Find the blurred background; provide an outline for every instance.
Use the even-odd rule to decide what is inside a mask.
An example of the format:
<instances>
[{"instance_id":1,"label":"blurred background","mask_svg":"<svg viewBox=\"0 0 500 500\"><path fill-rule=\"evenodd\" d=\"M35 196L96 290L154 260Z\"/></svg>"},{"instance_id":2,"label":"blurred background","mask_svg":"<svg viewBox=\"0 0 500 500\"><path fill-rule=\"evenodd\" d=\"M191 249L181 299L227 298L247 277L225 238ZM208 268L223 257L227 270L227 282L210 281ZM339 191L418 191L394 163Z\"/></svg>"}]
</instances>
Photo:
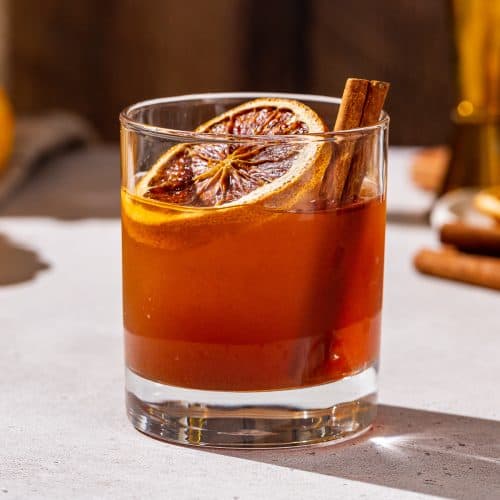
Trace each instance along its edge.
<instances>
[{"instance_id":1,"label":"blurred background","mask_svg":"<svg viewBox=\"0 0 500 500\"><path fill-rule=\"evenodd\" d=\"M102 139L118 141L118 112L127 105L146 98L205 91L254 90L306 92L340 96L347 76L358 76L390 81L392 86L387 107L392 117L391 144L429 145L447 142L451 133L450 112L455 101L455 87L453 81L453 53L448 1L390 0L239 0L150 0L143 2L132 0L0 0L0 65L2 77L16 113L23 114L58 108L74 111L91 122Z\"/></svg>"}]
</instances>

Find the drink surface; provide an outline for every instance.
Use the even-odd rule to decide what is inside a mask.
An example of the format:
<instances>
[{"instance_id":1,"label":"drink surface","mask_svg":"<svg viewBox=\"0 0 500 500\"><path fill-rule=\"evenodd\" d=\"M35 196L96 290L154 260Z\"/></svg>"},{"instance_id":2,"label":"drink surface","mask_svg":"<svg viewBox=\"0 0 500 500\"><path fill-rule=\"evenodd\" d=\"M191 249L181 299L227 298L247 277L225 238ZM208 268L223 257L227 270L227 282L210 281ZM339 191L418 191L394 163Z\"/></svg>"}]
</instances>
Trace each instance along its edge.
<instances>
[{"instance_id":1,"label":"drink surface","mask_svg":"<svg viewBox=\"0 0 500 500\"><path fill-rule=\"evenodd\" d=\"M385 202L381 196L363 200L346 207L289 212L250 206L205 211L177 208L135 197L122 190L124 316L127 366L142 377L166 384L189 388L232 391L288 389L330 382L360 371L376 363L378 358L382 296Z\"/></svg>"}]
</instances>

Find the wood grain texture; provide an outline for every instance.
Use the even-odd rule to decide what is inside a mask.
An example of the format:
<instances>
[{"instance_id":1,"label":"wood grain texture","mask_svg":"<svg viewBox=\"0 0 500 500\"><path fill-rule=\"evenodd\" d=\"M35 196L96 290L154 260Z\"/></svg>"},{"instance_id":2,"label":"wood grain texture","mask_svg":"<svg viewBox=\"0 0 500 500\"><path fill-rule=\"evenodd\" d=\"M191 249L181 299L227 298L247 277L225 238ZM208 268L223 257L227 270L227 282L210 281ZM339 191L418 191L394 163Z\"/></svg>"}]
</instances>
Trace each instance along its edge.
<instances>
[{"instance_id":1,"label":"wood grain texture","mask_svg":"<svg viewBox=\"0 0 500 500\"><path fill-rule=\"evenodd\" d=\"M20 111L35 111L49 107L65 107L81 113L96 124L105 138L117 139L117 120L119 111L132 102L147 98L194 92L241 89L244 85L242 55L245 38L244 9L246 1L223 0L179 2L172 0L149 0L145 3L128 0L111 0L100 2L95 0L66 2L62 0L17 0L11 4L12 43L11 48L12 69L10 87L16 108Z\"/></svg>"},{"instance_id":2,"label":"wood grain texture","mask_svg":"<svg viewBox=\"0 0 500 500\"><path fill-rule=\"evenodd\" d=\"M449 24L447 17L447 3L443 1L424 2L416 0L387 0L375 3L370 0L357 0L350 2L335 0L314 0L311 4L310 22L311 26L309 53L311 64L310 86L312 93L340 95L345 79L352 75L391 82L391 91L385 106L391 116L391 144L435 144L447 142L451 131L449 116L455 93L452 75L452 48Z\"/></svg>"},{"instance_id":3,"label":"wood grain texture","mask_svg":"<svg viewBox=\"0 0 500 500\"><path fill-rule=\"evenodd\" d=\"M143 98L203 91L228 90L258 90L308 92L340 96L346 77L353 76L390 81L392 86L387 108L392 117L391 142L395 144L434 144L447 142L450 128L449 114L454 98L451 61L452 51L445 1L385 0L375 7L370 0L277 0L272 2L261 0L193 0L184 3L173 0L108 0L104 2L96 0L10 0L10 92L19 111L34 111L51 107L62 107L79 112L96 124L105 138L117 139L117 113L126 105Z\"/></svg>"}]
</instances>

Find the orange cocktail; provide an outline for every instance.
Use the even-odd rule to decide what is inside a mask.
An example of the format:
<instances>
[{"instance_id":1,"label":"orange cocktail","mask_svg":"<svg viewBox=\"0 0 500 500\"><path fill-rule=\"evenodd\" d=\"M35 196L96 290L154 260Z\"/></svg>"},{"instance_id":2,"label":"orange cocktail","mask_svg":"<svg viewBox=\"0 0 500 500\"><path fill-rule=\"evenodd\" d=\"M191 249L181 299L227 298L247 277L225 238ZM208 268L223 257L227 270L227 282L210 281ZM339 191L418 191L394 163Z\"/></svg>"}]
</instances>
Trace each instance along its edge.
<instances>
[{"instance_id":1,"label":"orange cocktail","mask_svg":"<svg viewBox=\"0 0 500 500\"><path fill-rule=\"evenodd\" d=\"M282 389L325 383L363 370L374 363L378 355L382 290L385 208L383 200L377 197L339 209L317 210L302 213L257 211L247 214L244 210L232 220L215 224L205 231L183 231L184 220L176 222L171 210L132 197L124 191L127 205L146 211L151 210L158 217L164 210L166 222L155 225L133 221L124 211L123 237L124 281L124 320L126 336L126 357L129 368L143 377L163 383L189 388L237 391Z\"/></svg>"},{"instance_id":2,"label":"orange cocktail","mask_svg":"<svg viewBox=\"0 0 500 500\"><path fill-rule=\"evenodd\" d=\"M337 114L339 101L330 98L267 96L256 99L233 94L180 97L140 103L122 112L122 182L123 304L125 340L128 417L139 430L161 439L188 444L226 446L275 446L311 443L355 435L368 428L374 418L381 320L385 222L385 172L387 117L377 122L387 87L384 83L356 79L345 88L351 104Z\"/></svg>"}]
</instances>

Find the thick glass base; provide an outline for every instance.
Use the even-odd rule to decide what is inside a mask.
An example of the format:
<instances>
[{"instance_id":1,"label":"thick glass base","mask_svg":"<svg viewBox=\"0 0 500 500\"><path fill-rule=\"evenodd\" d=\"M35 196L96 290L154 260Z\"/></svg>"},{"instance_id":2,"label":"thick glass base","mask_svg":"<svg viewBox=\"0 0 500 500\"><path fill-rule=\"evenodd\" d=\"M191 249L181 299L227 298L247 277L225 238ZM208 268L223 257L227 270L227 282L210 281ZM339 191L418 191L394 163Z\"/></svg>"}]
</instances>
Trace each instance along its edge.
<instances>
[{"instance_id":1,"label":"thick glass base","mask_svg":"<svg viewBox=\"0 0 500 500\"><path fill-rule=\"evenodd\" d=\"M334 382L311 387L290 390L247 392L224 392L189 389L165 385L145 379L127 369L126 380L128 416L135 427L142 432L159 439L180 444L198 446L242 448L259 448L301 446L324 442L345 440L359 435L371 426L376 414L376 369L370 368L360 373Z\"/></svg>"}]
</instances>

